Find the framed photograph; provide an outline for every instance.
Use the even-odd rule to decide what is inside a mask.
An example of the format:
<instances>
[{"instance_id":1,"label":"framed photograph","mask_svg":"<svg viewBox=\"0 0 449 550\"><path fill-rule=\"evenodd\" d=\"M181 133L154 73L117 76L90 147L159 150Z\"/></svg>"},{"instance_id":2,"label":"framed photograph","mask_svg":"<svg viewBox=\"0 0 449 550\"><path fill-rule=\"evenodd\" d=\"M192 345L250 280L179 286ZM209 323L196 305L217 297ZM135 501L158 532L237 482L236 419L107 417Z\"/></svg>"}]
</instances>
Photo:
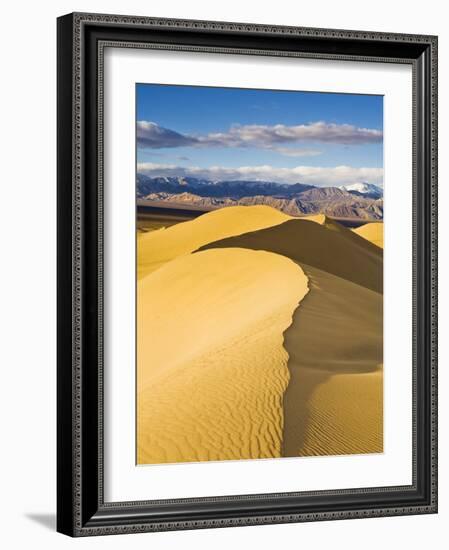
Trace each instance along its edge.
<instances>
[{"instance_id":1,"label":"framed photograph","mask_svg":"<svg viewBox=\"0 0 449 550\"><path fill-rule=\"evenodd\" d=\"M58 532L78 536L430 513L437 512L437 268L437 37L429 36L77 13L58 18Z\"/></svg>"}]
</instances>

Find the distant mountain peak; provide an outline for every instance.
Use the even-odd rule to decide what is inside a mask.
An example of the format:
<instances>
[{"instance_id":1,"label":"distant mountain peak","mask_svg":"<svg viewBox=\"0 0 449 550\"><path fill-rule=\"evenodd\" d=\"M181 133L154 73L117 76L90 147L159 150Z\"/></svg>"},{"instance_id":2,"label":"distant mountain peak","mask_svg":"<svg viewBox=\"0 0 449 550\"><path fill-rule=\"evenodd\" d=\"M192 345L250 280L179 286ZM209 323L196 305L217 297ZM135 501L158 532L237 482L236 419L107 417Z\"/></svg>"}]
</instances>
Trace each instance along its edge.
<instances>
[{"instance_id":1,"label":"distant mountain peak","mask_svg":"<svg viewBox=\"0 0 449 550\"><path fill-rule=\"evenodd\" d=\"M184 192L187 190L192 191L198 195L208 197L231 197L235 199L257 195L266 196L274 196L293 197L304 191L310 190L315 188L314 186L300 183L290 184L259 180L231 180L211 181L189 176L169 176L149 177L138 172L137 177L137 192L139 197L143 197L149 193L160 192L168 192L173 193Z\"/></svg>"},{"instance_id":2,"label":"distant mountain peak","mask_svg":"<svg viewBox=\"0 0 449 550\"><path fill-rule=\"evenodd\" d=\"M360 183L355 183L342 186L340 188L350 193L362 195L367 197L376 199L383 197L383 190L381 187L365 182L358 182Z\"/></svg>"},{"instance_id":3,"label":"distant mountain peak","mask_svg":"<svg viewBox=\"0 0 449 550\"><path fill-rule=\"evenodd\" d=\"M249 180L210 181L189 176L171 176L149 177L143 174L137 174L137 195L139 199L156 202L164 202L184 205L189 204L206 210L234 205L248 205L266 204L293 216L322 213L333 217L344 218L354 218L378 220L383 218L383 210L382 189L374 185L366 183L355 184L339 187L319 187L300 183L288 184L269 181Z\"/></svg>"}]
</instances>

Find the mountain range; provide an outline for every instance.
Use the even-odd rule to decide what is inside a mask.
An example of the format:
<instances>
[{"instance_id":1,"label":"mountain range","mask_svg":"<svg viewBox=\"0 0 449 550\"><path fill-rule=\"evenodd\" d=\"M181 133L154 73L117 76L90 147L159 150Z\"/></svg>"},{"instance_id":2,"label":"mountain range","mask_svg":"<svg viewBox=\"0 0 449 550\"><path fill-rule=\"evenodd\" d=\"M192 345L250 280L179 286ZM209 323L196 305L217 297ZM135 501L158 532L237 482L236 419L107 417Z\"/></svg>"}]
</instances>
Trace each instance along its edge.
<instances>
[{"instance_id":1,"label":"mountain range","mask_svg":"<svg viewBox=\"0 0 449 550\"><path fill-rule=\"evenodd\" d=\"M137 197L148 201L200 207L209 210L225 206L264 204L275 208L289 215L298 216L321 213L338 218L356 218L368 220L381 220L383 216L383 190L378 186L364 182L337 187L320 187L300 183L288 184L267 181L247 180L212 181L198 178L176 176L150 177L138 172L137 177Z\"/></svg>"}]
</instances>

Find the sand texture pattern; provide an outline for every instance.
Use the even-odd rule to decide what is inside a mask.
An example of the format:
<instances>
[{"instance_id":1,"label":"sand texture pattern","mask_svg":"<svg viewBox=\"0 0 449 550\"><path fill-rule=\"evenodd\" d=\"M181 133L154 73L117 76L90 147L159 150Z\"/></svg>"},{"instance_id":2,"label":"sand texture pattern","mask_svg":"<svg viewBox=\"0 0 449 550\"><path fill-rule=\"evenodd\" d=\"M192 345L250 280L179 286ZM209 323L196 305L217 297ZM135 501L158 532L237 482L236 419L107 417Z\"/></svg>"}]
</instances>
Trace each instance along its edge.
<instances>
[{"instance_id":1,"label":"sand texture pattern","mask_svg":"<svg viewBox=\"0 0 449 550\"><path fill-rule=\"evenodd\" d=\"M264 249L291 258L299 263L309 279L310 291L296 311L292 323L285 333L284 345L289 355L290 381L284 396L284 415L283 456L331 455L382 452L383 446L383 343L382 250L338 224L320 215L320 217L291 220L277 226L212 243L204 248L229 247L234 246L257 250Z\"/></svg>"},{"instance_id":2,"label":"sand texture pattern","mask_svg":"<svg viewBox=\"0 0 449 550\"><path fill-rule=\"evenodd\" d=\"M272 253L233 248L207 251L173 260L141 281L139 293L138 378L138 463L152 463L270 457L281 457L283 422L282 398L289 381L288 356L283 346L283 333L292 321L293 312L308 291L307 279L300 267L289 259Z\"/></svg>"},{"instance_id":3,"label":"sand texture pattern","mask_svg":"<svg viewBox=\"0 0 449 550\"><path fill-rule=\"evenodd\" d=\"M382 294L383 250L364 237L321 215L301 219L288 217L268 206L224 208L201 216L195 220L141 236L138 260L141 267L137 290L137 454L138 464L383 452L383 298Z\"/></svg>"},{"instance_id":4,"label":"sand texture pattern","mask_svg":"<svg viewBox=\"0 0 449 550\"><path fill-rule=\"evenodd\" d=\"M374 452L383 452L383 419L382 402L383 383L382 369L383 355L382 334L383 304L381 295L369 289L304 264L303 268L309 279L310 292L295 313L293 322L286 331L284 344L289 356L290 382L284 396L284 413L283 456L335 455Z\"/></svg>"}]
</instances>

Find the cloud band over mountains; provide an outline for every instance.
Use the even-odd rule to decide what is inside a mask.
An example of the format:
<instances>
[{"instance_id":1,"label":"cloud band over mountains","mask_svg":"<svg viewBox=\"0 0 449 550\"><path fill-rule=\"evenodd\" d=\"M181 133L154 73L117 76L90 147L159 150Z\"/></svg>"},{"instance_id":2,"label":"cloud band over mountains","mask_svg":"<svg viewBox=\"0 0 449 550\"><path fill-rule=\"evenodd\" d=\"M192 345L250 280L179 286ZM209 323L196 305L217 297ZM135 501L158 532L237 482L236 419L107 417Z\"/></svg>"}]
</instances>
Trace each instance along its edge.
<instances>
[{"instance_id":1,"label":"cloud band over mountains","mask_svg":"<svg viewBox=\"0 0 449 550\"><path fill-rule=\"evenodd\" d=\"M346 145L357 145L383 142L383 134L381 130L357 127L349 124L343 124L327 123L322 121L306 124L288 126L283 124L269 125L232 125L227 132L221 132L193 135L181 133L162 127L152 121L137 121L137 143L139 148L144 149L174 148L181 147L197 147L201 148L216 147L253 147L274 150L282 154L290 156L313 156L321 153L313 149L292 149L284 146L305 142L318 143L328 143Z\"/></svg>"},{"instance_id":2,"label":"cloud band over mountains","mask_svg":"<svg viewBox=\"0 0 449 550\"><path fill-rule=\"evenodd\" d=\"M279 168L268 165L252 166L243 166L234 168L219 166L215 166L204 168L192 166L180 166L169 164L161 164L142 162L137 165L137 171L150 177L177 176L189 176L213 181L234 180L254 180L273 181L281 183L301 183L319 186L339 186L362 182L368 182L379 186L383 186L383 168L357 168L345 165L332 167L299 166L292 168Z\"/></svg>"}]
</instances>

